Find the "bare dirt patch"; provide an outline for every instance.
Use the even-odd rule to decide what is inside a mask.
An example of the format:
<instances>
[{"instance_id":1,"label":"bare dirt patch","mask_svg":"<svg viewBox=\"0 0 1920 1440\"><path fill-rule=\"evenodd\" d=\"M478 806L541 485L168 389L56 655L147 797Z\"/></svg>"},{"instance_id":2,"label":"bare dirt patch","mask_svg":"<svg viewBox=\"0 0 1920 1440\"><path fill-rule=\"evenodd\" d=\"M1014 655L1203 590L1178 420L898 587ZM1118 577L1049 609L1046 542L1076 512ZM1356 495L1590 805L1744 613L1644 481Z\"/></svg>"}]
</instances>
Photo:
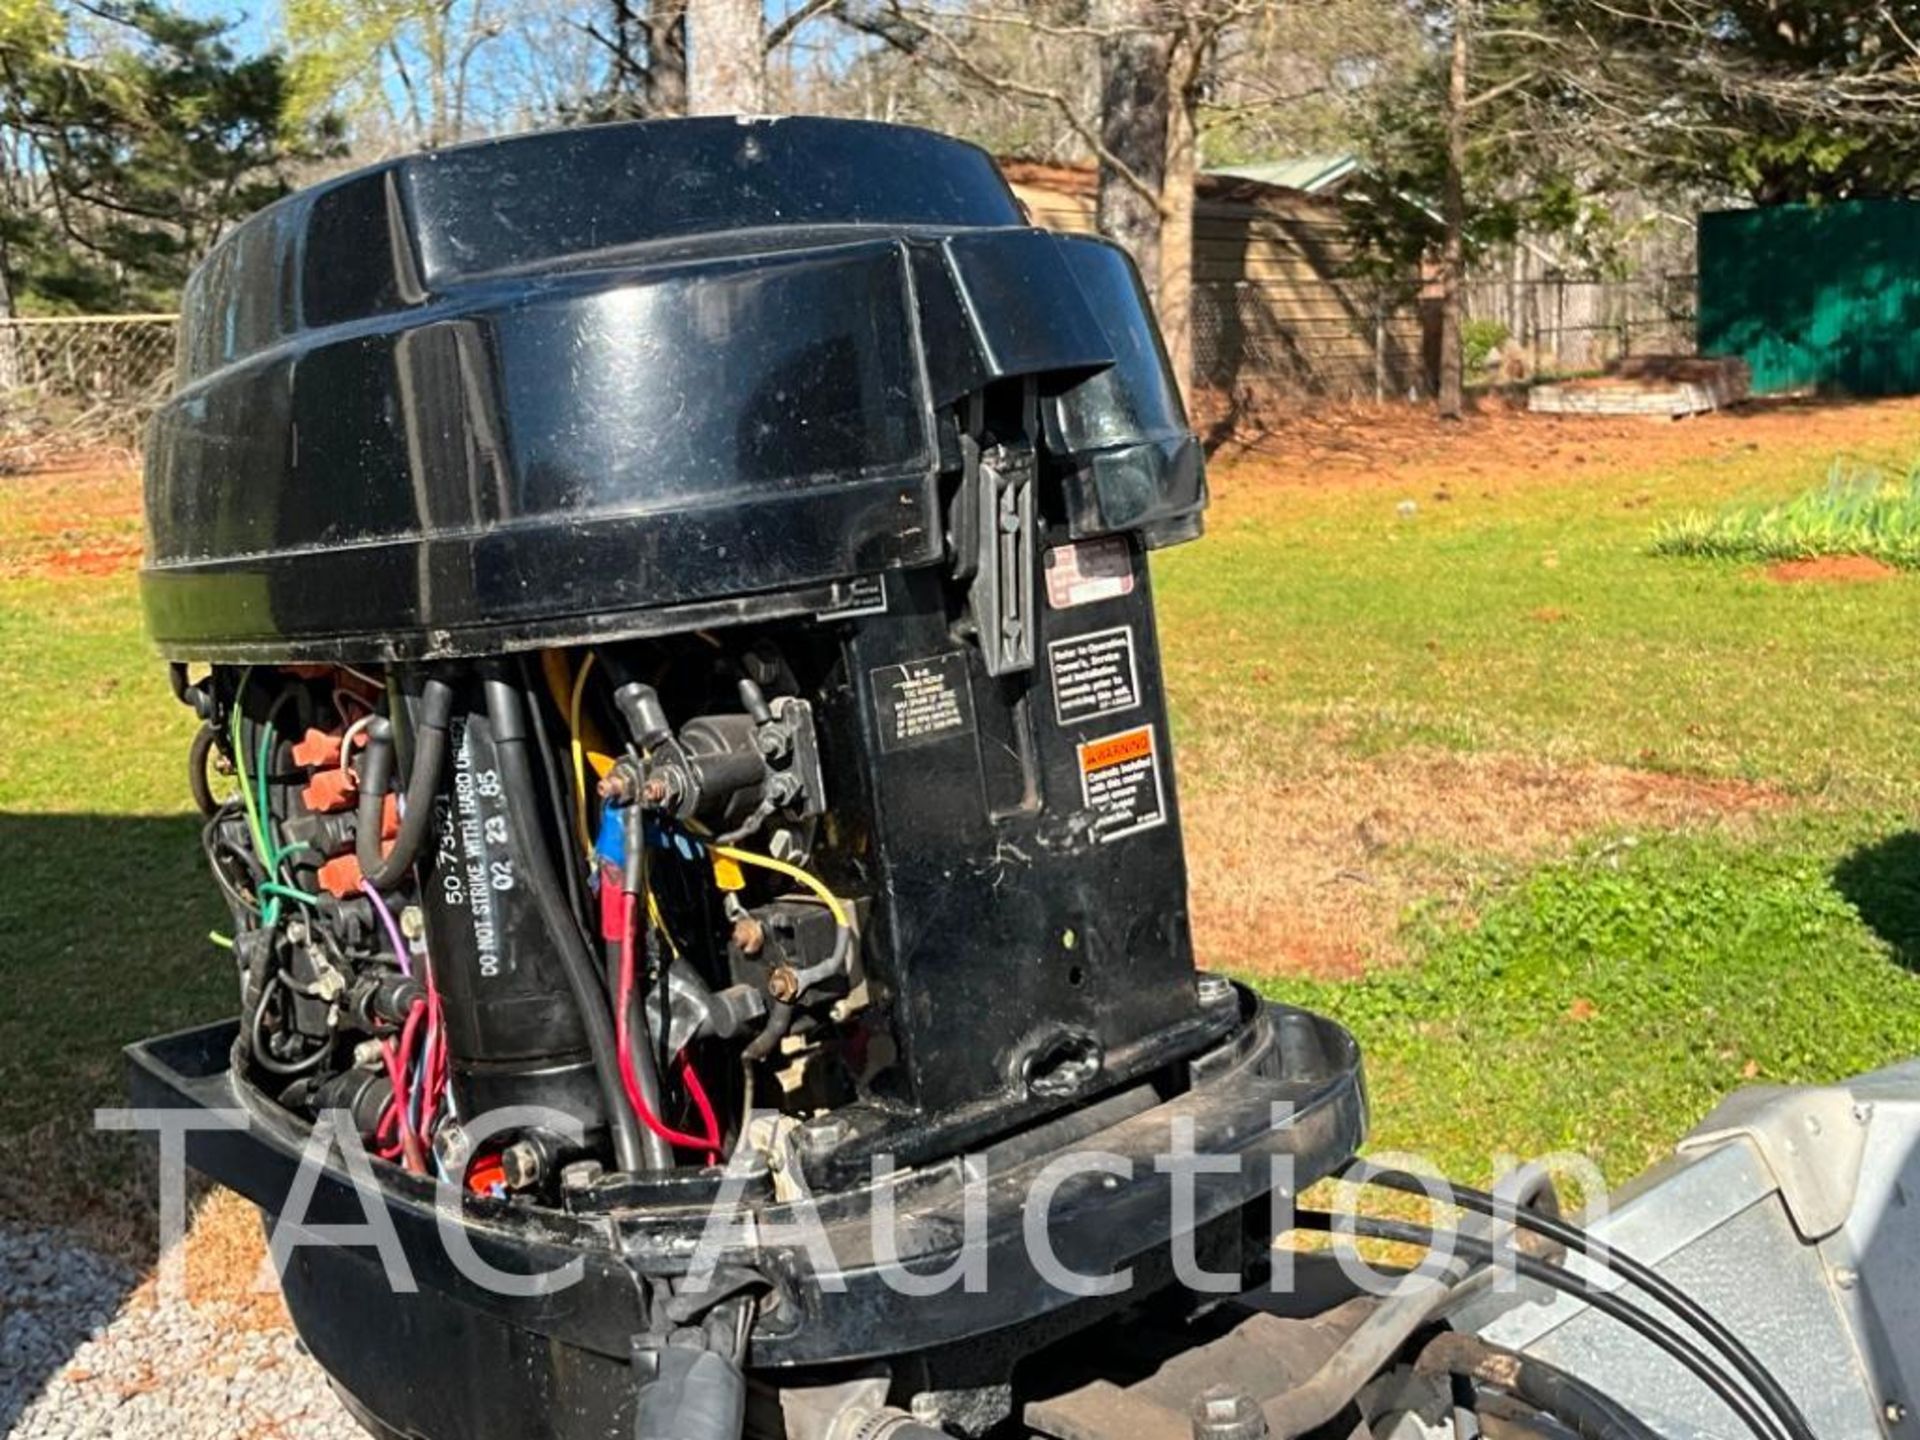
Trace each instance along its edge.
<instances>
[{"instance_id":1,"label":"bare dirt patch","mask_svg":"<svg viewBox=\"0 0 1920 1440\"><path fill-rule=\"evenodd\" d=\"M1613 417L1529 415L1522 402L1487 396L1461 422L1439 422L1427 406L1330 404L1271 410L1216 426L1213 475L1219 495L1230 501L1238 493L1333 486L1388 486L1420 499L1447 499L1454 491L1499 491L1536 482L1563 483L1582 474L1654 469L1687 461L1737 456L1770 448L1827 448L1837 455L1911 444L1920 434L1920 398L1878 401L1764 400L1679 422Z\"/></svg>"},{"instance_id":2,"label":"bare dirt patch","mask_svg":"<svg viewBox=\"0 0 1920 1440\"><path fill-rule=\"evenodd\" d=\"M111 453L79 455L30 473L0 477L0 578L94 577L131 569L138 563L142 551L141 498L137 467L127 455Z\"/></svg>"},{"instance_id":3,"label":"bare dirt patch","mask_svg":"<svg viewBox=\"0 0 1920 1440\"><path fill-rule=\"evenodd\" d=\"M1583 838L1643 829L1737 828L1790 803L1780 791L1739 781L1691 778L1605 765L1564 766L1520 757L1411 751L1364 761L1332 752L1300 773L1264 786L1187 786L1182 797L1197 950L1211 967L1343 979L1402 958L1396 937L1407 908L1434 899L1469 920L1477 885L1513 866L1537 863L1569 852Z\"/></svg>"},{"instance_id":4,"label":"bare dirt patch","mask_svg":"<svg viewBox=\"0 0 1920 1440\"><path fill-rule=\"evenodd\" d=\"M1901 573L1897 568L1867 556L1850 555L1818 557L1779 562L1767 567L1765 573L1768 579L1781 584L1809 583L1867 583L1894 578Z\"/></svg>"}]
</instances>

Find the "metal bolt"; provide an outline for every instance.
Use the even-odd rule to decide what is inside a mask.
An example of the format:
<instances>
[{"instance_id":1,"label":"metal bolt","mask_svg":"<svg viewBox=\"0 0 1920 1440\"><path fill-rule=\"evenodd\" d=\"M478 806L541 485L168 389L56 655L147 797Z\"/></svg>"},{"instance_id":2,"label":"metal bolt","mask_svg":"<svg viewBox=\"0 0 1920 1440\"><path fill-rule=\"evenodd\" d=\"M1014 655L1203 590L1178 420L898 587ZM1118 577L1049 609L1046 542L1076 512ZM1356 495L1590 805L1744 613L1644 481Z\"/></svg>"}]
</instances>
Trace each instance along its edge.
<instances>
[{"instance_id":1,"label":"metal bolt","mask_svg":"<svg viewBox=\"0 0 1920 1440\"><path fill-rule=\"evenodd\" d=\"M423 911L416 905L407 905L400 913L398 920L403 936L410 940L420 940L425 934L425 924Z\"/></svg>"},{"instance_id":2,"label":"metal bolt","mask_svg":"<svg viewBox=\"0 0 1920 1440\"><path fill-rule=\"evenodd\" d=\"M808 1147L816 1151L837 1146L849 1138L851 1134L851 1126L844 1120L834 1117L827 1117L809 1122L805 1128Z\"/></svg>"},{"instance_id":3,"label":"metal bolt","mask_svg":"<svg viewBox=\"0 0 1920 1440\"><path fill-rule=\"evenodd\" d=\"M732 928L732 941L743 955L751 956L759 953L764 946L765 932L760 922L749 916L744 916L736 920Z\"/></svg>"},{"instance_id":4,"label":"metal bolt","mask_svg":"<svg viewBox=\"0 0 1920 1440\"><path fill-rule=\"evenodd\" d=\"M798 974L792 967L783 965L776 968L769 974L766 985L768 995L777 1002L790 1003L798 997L800 987Z\"/></svg>"},{"instance_id":5,"label":"metal bolt","mask_svg":"<svg viewBox=\"0 0 1920 1440\"><path fill-rule=\"evenodd\" d=\"M1833 1272L1834 1283L1842 1290L1851 1290L1858 1284L1858 1272L1852 1268L1840 1267Z\"/></svg>"},{"instance_id":6,"label":"metal bolt","mask_svg":"<svg viewBox=\"0 0 1920 1440\"><path fill-rule=\"evenodd\" d=\"M528 1188L538 1183L543 1169L543 1158L538 1148L528 1141L521 1140L504 1148L500 1157L506 1182L509 1188L517 1190Z\"/></svg>"},{"instance_id":7,"label":"metal bolt","mask_svg":"<svg viewBox=\"0 0 1920 1440\"><path fill-rule=\"evenodd\" d=\"M1229 1385L1216 1384L1201 1392L1196 1398L1191 1413L1193 1440L1262 1440L1269 1432L1261 1409L1251 1396Z\"/></svg>"},{"instance_id":8,"label":"metal bolt","mask_svg":"<svg viewBox=\"0 0 1920 1440\"><path fill-rule=\"evenodd\" d=\"M643 801L649 805L657 806L666 803L670 796L670 788L664 777L652 777L644 782L641 793Z\"/></svg>"},{"instance_id":9,"label":"metal bolt","mask_svg":"<svg viewBox=\"0 0 1920 1440\"><path fill-rule=\"evenodd\" d=\"M589 1159L573 1161L562 1169L560 1178L562 1187L573 1192L589 1189L600 1180L605 1168L597 1161Z\"/></svg>"},{"instance_id":10,"label":"metal bolt","mask_svg":"<svg viewBox=\"0 0 1920 1440\"><path fill-rule=\"evenodd\" d=\"M617 804L629 803L633 797L633 777L624 767L616 767L599 780L597 790L601 799Z\"/></svg>"},{"instance_id":11,"label":"metal bolt","mask_svg":"<svg viewBox=\"0 0 1920 1440\"><path fill-rule=\"evenodd\" d=\"M1904 1423L1908 1417L1908 1411L1905 1405L1897 1401L1890 1400L1883 1406L1883 1414L1889 1425L1899 1425Z\"/></svg>"}]
</instances>

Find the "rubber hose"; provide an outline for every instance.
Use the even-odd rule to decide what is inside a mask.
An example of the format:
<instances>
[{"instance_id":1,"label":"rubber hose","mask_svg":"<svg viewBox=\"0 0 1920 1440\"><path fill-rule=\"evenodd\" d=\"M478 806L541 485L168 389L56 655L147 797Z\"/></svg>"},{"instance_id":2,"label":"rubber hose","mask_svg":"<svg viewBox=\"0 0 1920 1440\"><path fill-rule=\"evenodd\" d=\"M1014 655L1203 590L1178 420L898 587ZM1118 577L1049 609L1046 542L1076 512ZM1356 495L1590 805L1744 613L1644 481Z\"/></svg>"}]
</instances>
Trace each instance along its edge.
<instances>
[{"instance_id":1,"label":"rubber hose","mask_svg":"<svg viewBox=\"0 0 1920 1440\"><path fill-rule=\"evenodd\" d=\"M495 673L485 677L485 693L514 851L536 901L584 1023L619 1170L637 1174L646 1164L638 1123L627 1102L619 1070L616 1037L593 958L581 937L539 825L540 806L528 744L524 695L514 684Z\"/></svg>"},{"instance_id":2,"label":"rubber hose","mask_svg":"<svg viewBox=\"0 0 1920 1440\"><path fill-rule=\"evenodd\" d=\"M447 748L447 729L454 697L453 686L434 677L424 685L416 726L417 741L405 792L400 827L392 848L381 856L384 801L392 774L393 750L391 721L377 717L366 727L367 745L361 765L356 821L355 854L365 881L382 892L393 889L411 868L428 833Z\"/></svg>"},{"instance_id":3,"label":"rubber hose","mask_svg":"<svg viewBox=\"0 0 1920 1440\"><path fill-rule=\"evenodd\" d=\"M1451 1332L1436 1337L1421 1352L1415 1363L1417 1372L1459 1376L1510 1395L1544 1415L1563 1424L1583 1440L1660 1440L1659 1435L1617 1402L1580 1379L1537 1358L1492 1345L1476 1336Z\"/></svg>"},{"instance_id":4,"label":"rubber hose","mask_svg":"<svg viewBox=\"0 0 1920 1440\"><path fill-rule=\"evenodd\" d=\"M219 731L211 722L207 722L197 731L191 744L188 759L188 778L190 791L196 805L207 819L211 819L219 813L220 803L213 795L206 773L207 763L219 740Z\"/></svg>"},{"instance_id":5,"label":"rubber hose","mask_svg":"<svg viewBox=\"0 0 1920 1440\"><path fill-rule=\"evenodd\" d=\"M1443 1200L1487 1216L1501 1218L1605 1266L1653 1297L1718 1351L1777 1416L1793 1440L1817 1440L1797 1404L1776 1378L1733 1333L1697 1302L1657 1272L1563 1219L1509 1204L1494 1195L1449 1183ZM1364 1172L1365 1182L1411 1194L1428 1195L1430 1183L1404 1171Z\"/></svg>"}]
</instances>

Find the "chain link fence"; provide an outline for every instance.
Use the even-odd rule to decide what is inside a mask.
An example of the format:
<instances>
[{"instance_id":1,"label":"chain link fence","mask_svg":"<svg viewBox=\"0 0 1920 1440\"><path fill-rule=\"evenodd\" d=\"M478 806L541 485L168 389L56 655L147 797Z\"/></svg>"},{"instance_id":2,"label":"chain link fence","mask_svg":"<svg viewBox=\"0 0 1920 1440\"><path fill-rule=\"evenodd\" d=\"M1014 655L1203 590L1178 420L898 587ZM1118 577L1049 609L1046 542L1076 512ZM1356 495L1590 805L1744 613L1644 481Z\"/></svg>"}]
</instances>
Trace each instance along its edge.
<instances>
[{"instance_id":1,"label":"chain link fence","mask_svg":"<svg viewBox=\"0 0 1920 1440\"><path fill-rule=\"evenodd\" d=\"M0 319L0 465L15 469L46 454L101 445L137 445L147 421L172 385L177 318L171 314Z\"/></svg>"}]
</instances>

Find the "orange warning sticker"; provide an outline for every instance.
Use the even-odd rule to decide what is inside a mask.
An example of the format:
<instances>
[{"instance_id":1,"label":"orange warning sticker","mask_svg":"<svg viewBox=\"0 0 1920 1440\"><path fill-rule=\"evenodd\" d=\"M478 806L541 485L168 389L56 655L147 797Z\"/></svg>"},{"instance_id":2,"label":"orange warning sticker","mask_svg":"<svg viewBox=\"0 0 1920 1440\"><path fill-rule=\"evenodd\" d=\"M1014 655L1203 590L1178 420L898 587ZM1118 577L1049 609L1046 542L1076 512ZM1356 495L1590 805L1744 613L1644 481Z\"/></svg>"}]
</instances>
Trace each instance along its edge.
<instances>
[{"instance_id":1,"label":"orange warning sticker","mask_svg":"<svg viewBox=\"0 0 1920 1440\"><path fill-rule=\"evenodd\" d=\"M1151 755L1153 747L1151 729L1147 727L1141 728L1084 744L1079 747L1081 769L1088 773Z\"/></svg>"},{"instance_id":2,"label":"orange warning sticker","mask_svg":"<svg viewBox=\"0 0 1920 1440\"><path fill-rule=\"evenodd\" d=\"M1082 743L1077 747L1085 806L1096 814L1095 829L1101 841L1110 841L1164 824L1166 820L1165 799L1152 726L1143 726Z\"/></svg>"}]
</instances>

